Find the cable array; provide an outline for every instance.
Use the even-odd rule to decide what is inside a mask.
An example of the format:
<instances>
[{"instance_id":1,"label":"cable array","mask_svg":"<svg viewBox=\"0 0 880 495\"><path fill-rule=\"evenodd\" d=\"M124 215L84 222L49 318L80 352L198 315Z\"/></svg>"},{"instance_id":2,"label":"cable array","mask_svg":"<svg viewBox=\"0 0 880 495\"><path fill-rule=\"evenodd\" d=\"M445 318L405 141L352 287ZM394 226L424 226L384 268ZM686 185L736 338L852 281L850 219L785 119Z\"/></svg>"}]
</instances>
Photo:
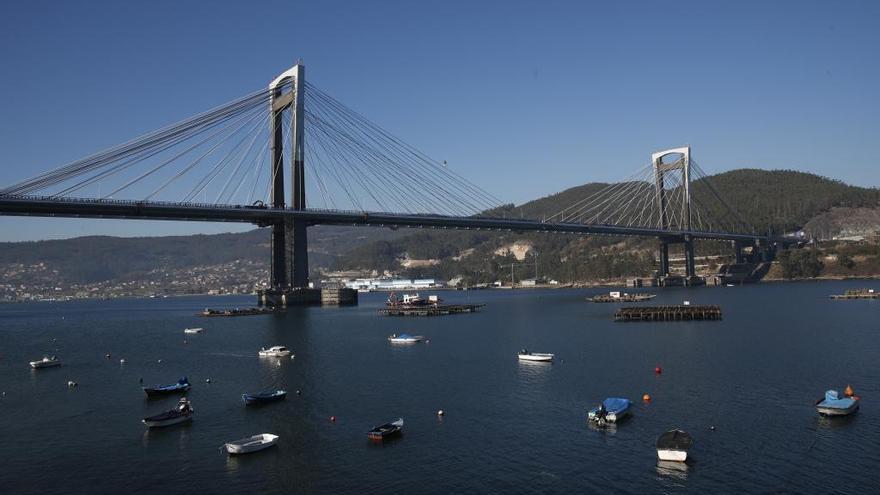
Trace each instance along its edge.
<instances>
[{"instance_id":1,"label":"cable array","mask_svg":"<svg viewBox=\"0 0 880 495\"><path fill-rule=\"evenodd\" d=\"M685 175L681 169L671 169L662 174L655 173L653 164L642 167L621 182L605 185L584 198L546 218L545 222L575 223L629 227L638 227L693 231L750 233L755 230L728 204L714 186L709 176L691 159L689 171L689 184L685 184ZM681 164L673 161L671 165Z\"/></svg>"},{"instance_id":2,"label":"cable array","mask_svg":"<svg viewBox=\"0 0 880 495\"><path fill-rule=\"evenodd\" d=\"M91 198L145 201L167 201L185 204L250 205L257 201L268 203L276 173L290 173L293 111L290 107L280 113L285 163L271 164L270 138L271 94L269 90L261 90L177 123L31 178L0 191L3 196L45 196L53 198ZM301 85L304 103L304 146L306 193L312 207L361 211L470 216L498 207L502 202L495 197L343 104L312 84ZM283 93L294 91L292 81L288 80L277 90Z\"/></svg>"}]
</instances>

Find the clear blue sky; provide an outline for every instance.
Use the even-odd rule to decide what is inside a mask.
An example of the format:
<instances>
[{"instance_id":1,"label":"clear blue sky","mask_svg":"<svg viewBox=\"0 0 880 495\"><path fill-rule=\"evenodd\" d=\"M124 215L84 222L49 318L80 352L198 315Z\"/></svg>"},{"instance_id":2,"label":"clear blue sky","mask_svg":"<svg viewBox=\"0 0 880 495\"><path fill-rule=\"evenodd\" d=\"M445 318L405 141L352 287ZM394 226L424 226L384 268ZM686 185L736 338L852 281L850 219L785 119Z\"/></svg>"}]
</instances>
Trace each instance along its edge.
<instances>
[{"instance_id":1,"label":"clear blue sky","mask_svg":"<svg viewBox=\"0 0 880 495\"><path fill-rule=\"evenodd\" d=\"M259 2L221 1L79 2L3 1L0 14L0 185L7 185L260 88L301 57L313 83L504 200L518 203L583 183L620 179L648 162L651 151L690 143L701 166L710 173L741 167L786 168L818 173L859 185L880 186L873 148L880 137L880 1L820 2L656 2L510 2L359 2L309 1ZM176 223L0 218L0 240L39 239L98 233L120 235L229 231L235 226Z\"/></svg>"}]
</instances>

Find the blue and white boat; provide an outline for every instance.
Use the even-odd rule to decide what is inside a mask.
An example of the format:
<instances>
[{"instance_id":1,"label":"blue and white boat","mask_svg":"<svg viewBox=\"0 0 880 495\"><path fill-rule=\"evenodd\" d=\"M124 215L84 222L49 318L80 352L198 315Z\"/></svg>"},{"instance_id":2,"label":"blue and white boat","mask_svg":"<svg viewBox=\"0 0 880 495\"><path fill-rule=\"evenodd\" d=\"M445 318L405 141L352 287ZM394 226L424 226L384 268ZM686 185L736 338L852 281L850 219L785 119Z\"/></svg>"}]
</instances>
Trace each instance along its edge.
<instances>
[{"instance_id":1,"label":"blue and white boat","mask_svg":"<svg viewBox=\"0 0 880 495\"><path fill-rule=\"evenodd\" d=\"M191 386L186 377L181 377L177 383L171 385L151 387L142 387L148 397L155 397L172 394L184 392L188 391Z\"/></svg>"},{"instance_id":2,"label":"blue and white boat","mask_svg":"<svg viewBox=\"0 0 880 495\"><path fill-rule=\"evenodd\" d=\"M624 398L606 398L601 405L592 409L588 413L588 420L596 423L600 425L607 423L616 423L629 414L632 402L628 399Z\"/></svg>"},{"instance_id":3,"label":"blue and white boat","mask_svg":"<svg viewBox=\"0 0 880 495\"><path fill-rule=\"evenodd\" d=\"M846 397L840 398L837 390L827 390L824 398L817 401L816 408L820 415L829 416L845 416L853 413L858 410L859 406L860 398L854 395L850 397Z\"/></svg>"},{"instance_id":4,"label":"blue and white boat","mask_svg":"<svg viewBox=\"0 0 880 495\"><path fill-rule=\"evenodd\" d=\"M255 394L248 394L246 393L242 394L242 398L246 406L247 405L251 405L260 404L278 401L285 399L287 394L286 390L276 390L274 391L268 391Z\"/></svg>"}]
</instances>

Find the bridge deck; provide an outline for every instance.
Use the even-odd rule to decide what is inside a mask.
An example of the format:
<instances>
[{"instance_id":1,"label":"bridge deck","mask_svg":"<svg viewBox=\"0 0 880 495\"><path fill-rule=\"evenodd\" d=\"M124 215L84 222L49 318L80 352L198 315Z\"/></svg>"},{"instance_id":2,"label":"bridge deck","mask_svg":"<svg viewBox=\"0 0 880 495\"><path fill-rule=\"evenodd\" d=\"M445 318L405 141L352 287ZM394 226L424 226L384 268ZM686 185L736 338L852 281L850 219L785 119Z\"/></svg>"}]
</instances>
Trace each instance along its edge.
<instances>
[{"instance_id":1,"label":"bridge deck","mask_svg":"<svg viewBox=\"0 0 880 495\"><path fill-rule=\"evenodd\" d=\"M628 227L609 225L550 222L542 222L537 220L412 214L378 213L313 209L299 210L253 206L189 204L88 199L64 199L41 197L7 197L0 197L0 215L129 219L229 222L240 222L266 226L289 220L302 219L313 225L353 225L510 231L523 232L546 232L601 235L654 237L674 239L686 238L753 242L762 241L793 243L800 240L787 237L771 237L739 233L672 230L647 227Z\"/></svg>"}]
</instances>

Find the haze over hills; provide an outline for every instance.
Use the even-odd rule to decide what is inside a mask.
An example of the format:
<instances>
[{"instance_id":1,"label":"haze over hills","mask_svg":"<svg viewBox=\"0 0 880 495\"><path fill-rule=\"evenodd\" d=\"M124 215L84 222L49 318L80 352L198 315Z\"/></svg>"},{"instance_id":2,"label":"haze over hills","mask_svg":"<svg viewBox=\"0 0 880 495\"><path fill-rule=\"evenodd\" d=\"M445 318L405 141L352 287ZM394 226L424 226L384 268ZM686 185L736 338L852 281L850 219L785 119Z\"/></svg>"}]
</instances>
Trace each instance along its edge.
<instances>
[{"instance_id":1,"label":"haze over hills","mask_svg":"<svg viewBox=\"0 0 880 495\"><path fill-rule=\"evenodd\" d=\"M516 279L537 275L567 282L613 279L631 275L645 275L654 269L655 240L588 236L458 231L391 229L319 226L309 230L310 266L315 277L328 270L339 269L396 273L401 275L459 279L471 284L508 278L513 264ZM6 300L55 295L91 296L159 293L248 292L268 278L269 230L257 229L245 233L142 238L89 237L35 242L0 243L0 273L4 274L0 296ZM861 237L880 231L880 189L863 188L803 172L740 169L709 177L721 196L759 232L790 232L805 228L807 235L828 238L842 234ZM607 185L592 182L519 205L507 205L493 214L536 219L546 218ZM698 255L729 252L725 245L705 243L698 247ZM691 187L705 187L698 180ZM722 206L709 204L710 209Z\"/></svg>"}]
</instances>

